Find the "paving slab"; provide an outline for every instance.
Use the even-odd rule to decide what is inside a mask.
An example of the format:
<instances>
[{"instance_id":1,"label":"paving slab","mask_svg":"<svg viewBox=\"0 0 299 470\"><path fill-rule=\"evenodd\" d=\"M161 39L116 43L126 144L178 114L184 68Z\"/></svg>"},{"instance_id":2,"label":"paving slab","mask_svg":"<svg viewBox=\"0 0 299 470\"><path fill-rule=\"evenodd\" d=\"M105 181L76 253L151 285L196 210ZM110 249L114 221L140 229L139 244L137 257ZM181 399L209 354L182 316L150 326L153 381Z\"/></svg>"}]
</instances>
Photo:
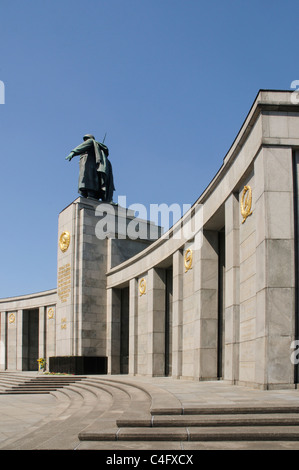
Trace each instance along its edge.
<instances>
[{"instance_id":1,"label":"paving slab","mask_svg":"<svg viewBox=\"0 0 299 470\"><path fill-rule=\"evenodd\" d=\"M57 411L58 401L54 396L48 394L46 395L0 395L0 444L17 435L27 433L42 423L45 418L48 419L51 415L55 415Z\"/></svg>"}]
</instances>

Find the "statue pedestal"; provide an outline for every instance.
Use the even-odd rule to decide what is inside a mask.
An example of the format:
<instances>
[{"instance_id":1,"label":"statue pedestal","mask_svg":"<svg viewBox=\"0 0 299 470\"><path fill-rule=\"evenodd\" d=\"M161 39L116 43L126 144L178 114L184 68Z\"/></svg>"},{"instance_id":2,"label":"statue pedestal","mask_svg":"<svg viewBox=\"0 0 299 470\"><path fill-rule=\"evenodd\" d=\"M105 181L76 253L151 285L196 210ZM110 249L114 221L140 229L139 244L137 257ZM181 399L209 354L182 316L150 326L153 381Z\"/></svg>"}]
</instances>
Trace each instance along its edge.
<instances>
[{"instance_id":1,"label":"statue pedestal","mask_svg":"<svg viewBox=\"0 0 299 470\"><path fill-rule=\"evenodd\" d=\"M147 221L135 219L133 212L114 204L108 204L85 198L78 198L60 213L58 227L57 291L58 296L56 311L56 358L65 357L106 357L107 304L106 293L106 272L110 268L138 253L159 236L159 227ZM143 234L145 238L131 239L128 234L138 225L138 232ZM93 373L104 373L101 371Z\"/></svg>"}]
</instances>

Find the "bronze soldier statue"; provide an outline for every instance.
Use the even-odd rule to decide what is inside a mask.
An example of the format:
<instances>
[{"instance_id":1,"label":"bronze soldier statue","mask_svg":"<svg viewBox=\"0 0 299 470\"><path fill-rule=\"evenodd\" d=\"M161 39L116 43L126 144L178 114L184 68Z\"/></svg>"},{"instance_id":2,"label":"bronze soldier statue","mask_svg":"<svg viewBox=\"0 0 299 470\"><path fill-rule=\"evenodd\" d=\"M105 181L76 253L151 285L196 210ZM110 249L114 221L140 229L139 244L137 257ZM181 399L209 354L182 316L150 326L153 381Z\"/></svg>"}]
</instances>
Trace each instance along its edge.
<instances>
[{"instance_id":1,"label":"bronze soldier statue","mask_svg":"<svg viewBox=\"0 0 299 470\"><path fill-rule=\"evenodd\" d=\"M83 197L99 200L100 199L105 202L112 203L113 197L113 193L115 189L114 185L112 167L110 160L108 159L109 151L107 147L102 143L96 141L94 136L90 134L86 134L83 138L83 143L78 146L70 152L70 153L65 159L70 161L75 155L80 155L79 168L79 173L78 192Z\"/></svg>"}]
</instances>

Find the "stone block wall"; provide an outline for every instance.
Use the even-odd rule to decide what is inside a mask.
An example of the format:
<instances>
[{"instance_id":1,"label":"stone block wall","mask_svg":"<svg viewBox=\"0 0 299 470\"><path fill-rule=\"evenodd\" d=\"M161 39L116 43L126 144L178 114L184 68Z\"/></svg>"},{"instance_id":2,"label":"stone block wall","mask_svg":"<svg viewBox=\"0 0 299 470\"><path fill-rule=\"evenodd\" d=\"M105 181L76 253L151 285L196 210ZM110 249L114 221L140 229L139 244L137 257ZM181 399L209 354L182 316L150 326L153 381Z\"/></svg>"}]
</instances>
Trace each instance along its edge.
<instances>
[{"instance_id":1,"label":"stone block wall","mask_svg":"<svg viewBox=\"0 0 299 470\"><path fill-rule=\"evenodd\" d=\"M256 382L271 387L292 385L294 381L294 366L291 361L291 343L294 338L295 316L295 256L293 190L292 148L284 148L268 147L261 150L255 162L256 182L255 186L256 234L256 309L257 313L256 328Z\"/></svg>"}]
</instances>

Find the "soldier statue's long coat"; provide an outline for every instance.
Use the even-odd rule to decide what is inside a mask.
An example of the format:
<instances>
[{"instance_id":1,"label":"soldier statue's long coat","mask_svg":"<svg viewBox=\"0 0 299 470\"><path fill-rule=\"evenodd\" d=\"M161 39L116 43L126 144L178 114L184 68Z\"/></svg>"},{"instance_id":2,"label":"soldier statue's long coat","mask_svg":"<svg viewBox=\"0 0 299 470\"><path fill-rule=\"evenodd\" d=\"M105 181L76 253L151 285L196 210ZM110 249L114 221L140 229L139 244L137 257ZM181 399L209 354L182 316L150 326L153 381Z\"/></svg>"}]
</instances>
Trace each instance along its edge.
<instances>
[{"instance_id":1,"label":"soldier statue's long coat","mask_svg":"<svg viewBox=\"0 0 299 470\"><path fill-rule=\"evenodd\" d=\"M79 168L79 174L78 189L79 193L86 190L91 190L95 192L97 199L98 197L107 202L112 202L113 192L115 190L113 178L112 165L108 158L109 151L105 145L94 140L91 137L83 142L72 151L74 155L80 155Z\"/></svg>"}]
</instances>

